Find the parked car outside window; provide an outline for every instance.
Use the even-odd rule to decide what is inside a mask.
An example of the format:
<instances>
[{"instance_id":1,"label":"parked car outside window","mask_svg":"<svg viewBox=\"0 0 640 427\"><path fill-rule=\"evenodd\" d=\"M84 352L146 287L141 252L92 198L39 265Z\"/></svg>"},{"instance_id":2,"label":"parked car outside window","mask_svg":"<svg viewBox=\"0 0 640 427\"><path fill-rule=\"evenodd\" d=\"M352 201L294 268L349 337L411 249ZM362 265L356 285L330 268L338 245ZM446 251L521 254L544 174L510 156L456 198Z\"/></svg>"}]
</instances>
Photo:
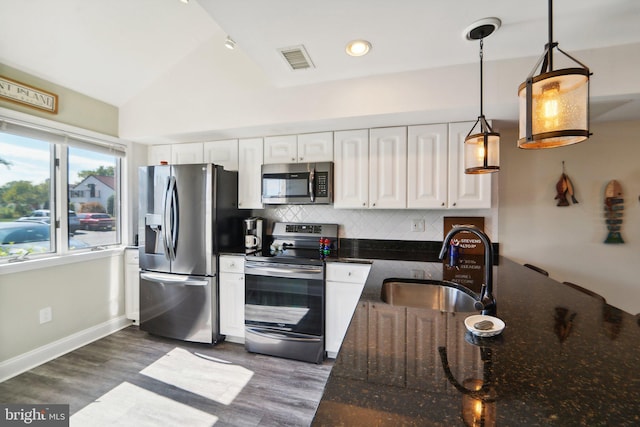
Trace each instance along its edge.
<instances>
[{"instance_id":1,"label":"parked car outside window","mask_svg":"<svg viewBox=\"0 0 640 427\"><path fill-rule=\"evenodd\" d=\"M43 222L30 221L22 221L0 222L0 256L10 256L14 255L21 256L34 253L43 253L52 251L50 236L50 224ZM90 246L85 243L73 239L69 239L69 244L71 248L84 248Z\"/></svg>"},{"instance_id":2,"label":"parked car outside window","mask_svg":"<svg viewBox=\"0 0 640 427\"><path fill-rule=\"evenodd\" d=\"M80 213L77 214L80 223L80 227L85 230L104 230L111 231L115 223L114 218L109 215L105 213Z\"/></svg>"},{"instance_id":3,"label":"parked car outside window","mask_svg":"<svg viewBox=\"0 0 640 427\"><path fill-rule=\"evenodd\" d=\"M17 221L21 222L25 221L38 222L42 222L50 225L50 210L44 209L39 209L31 212L30 216L24 217L19 218ZM81 225L75 211L69 210L68 213L68 232L72 237L80 227Z\"/></svg>"}]
</instances>

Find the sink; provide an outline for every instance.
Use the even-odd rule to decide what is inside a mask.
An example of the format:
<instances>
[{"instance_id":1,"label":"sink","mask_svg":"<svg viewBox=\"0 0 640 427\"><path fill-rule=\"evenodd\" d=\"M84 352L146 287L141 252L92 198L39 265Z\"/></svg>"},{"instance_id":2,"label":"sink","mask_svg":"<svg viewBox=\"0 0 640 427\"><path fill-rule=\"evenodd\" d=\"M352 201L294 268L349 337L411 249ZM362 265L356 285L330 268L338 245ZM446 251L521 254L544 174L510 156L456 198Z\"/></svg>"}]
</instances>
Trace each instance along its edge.
<instances>
[{"instance_id":1,"label":"sink","mask_svg":"<svg viewBox=\"0 0 640 427\"><path fill-rule=\"evenodd\" d=\"M385 302L391 305L430 309L446 312L476 312L480 310L475 306L478 301L477 297L470 291L452 282L433 280L407 279L399 279L393 278L384 280L381 292L381 299Z\"/></svg>"}]
</instances>

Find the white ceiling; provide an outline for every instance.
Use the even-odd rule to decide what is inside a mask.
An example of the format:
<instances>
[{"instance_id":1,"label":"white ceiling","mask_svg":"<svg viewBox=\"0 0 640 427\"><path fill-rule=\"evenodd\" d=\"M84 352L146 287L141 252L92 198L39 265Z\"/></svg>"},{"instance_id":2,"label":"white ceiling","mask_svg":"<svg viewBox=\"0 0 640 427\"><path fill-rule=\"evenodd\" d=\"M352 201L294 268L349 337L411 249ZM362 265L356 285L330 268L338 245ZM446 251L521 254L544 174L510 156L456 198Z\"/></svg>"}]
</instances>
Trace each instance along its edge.
<instances>
[{"instance_id":1,"label":"white ceiling","mask_svg":"<svg viewBox=\"0 0 640 427\"><path fill-rule=\"evenodd\" d=\"M237 47L259 67L274 86L280 87L478 62L478 43L467 41L463 35L465 28L481 18L498 17L503 26L485 41L485 61L541 55L547 39L547 1L497 0L404 0L393 2L386 0L270 0L192 0L187 4L174 0L0 0L0 63L10 66L116 106L122 106L204 43L216 37L222 45L227 33L237 42ZM556 0L554 7L554 37L567 52L635 43L640 42L640 0ZM301 44L305 46L316 68L292 72L277 49ZM348 57L343 50L347 41L363 37L374 45L369 55L359 58Z\"/></svg>"}]
</instances>

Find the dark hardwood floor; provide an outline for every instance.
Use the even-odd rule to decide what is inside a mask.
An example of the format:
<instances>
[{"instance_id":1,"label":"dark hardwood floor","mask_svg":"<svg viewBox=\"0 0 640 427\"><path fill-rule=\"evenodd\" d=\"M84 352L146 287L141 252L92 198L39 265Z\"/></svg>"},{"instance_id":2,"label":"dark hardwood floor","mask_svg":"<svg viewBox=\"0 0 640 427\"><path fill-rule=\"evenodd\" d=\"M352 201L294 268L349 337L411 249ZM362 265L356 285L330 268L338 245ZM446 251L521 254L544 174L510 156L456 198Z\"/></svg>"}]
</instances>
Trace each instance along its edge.
<instances>
[{"instance_id":1,"label":"dark hardwood floor","mask_svg":"<svg viewBox=\"0 0 640 427\"><path fill-rule=\"evenodd\" d=\"M113 425L113 417L120 417L118 425L171 425L175 420L153 418L162 410L169 411L178 420L183 419L180 410L184 409L184 418L191 412L201 415L200 424L220 426L306 426L310 424L332 366L329 360L319 365L249 353L239 344L224 342L214 346L177 341L150 335L131 326L8 380L0 384L0 403L42 404L66 403L70 405L71 425L82 425L81 421L91 416L92 426ZM100 413L124 411L129 404L131 409L121 414ZM222 399L210 397L217 392ZM178 380L170 383L172 377Z\"/></svg>"}]
</instances>

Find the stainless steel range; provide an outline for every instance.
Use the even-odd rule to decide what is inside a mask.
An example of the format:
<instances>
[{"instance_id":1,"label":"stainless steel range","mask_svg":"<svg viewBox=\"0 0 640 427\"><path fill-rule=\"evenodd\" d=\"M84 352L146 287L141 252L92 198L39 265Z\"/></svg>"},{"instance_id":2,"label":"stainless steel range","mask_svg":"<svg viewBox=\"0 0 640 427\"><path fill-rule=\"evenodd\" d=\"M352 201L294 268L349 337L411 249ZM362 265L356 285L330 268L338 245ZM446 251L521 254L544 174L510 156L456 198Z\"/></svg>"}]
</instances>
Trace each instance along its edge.
<instances>
[{"instance_id":1,"label":"stainless steel range","mask_svg":"<svg viewBox=\"0 0 640 427\"><path fill-rule=\"evenodd\" d=\"M247 256L245 266L245 346L248 351L317 363L324 361L325 264L324 260L329 257L336 257L338 250L338 224L290 223L274 223L272 236L273 240L266 254L263 250L263 256Z\"/></svg>"}]
</instances>

